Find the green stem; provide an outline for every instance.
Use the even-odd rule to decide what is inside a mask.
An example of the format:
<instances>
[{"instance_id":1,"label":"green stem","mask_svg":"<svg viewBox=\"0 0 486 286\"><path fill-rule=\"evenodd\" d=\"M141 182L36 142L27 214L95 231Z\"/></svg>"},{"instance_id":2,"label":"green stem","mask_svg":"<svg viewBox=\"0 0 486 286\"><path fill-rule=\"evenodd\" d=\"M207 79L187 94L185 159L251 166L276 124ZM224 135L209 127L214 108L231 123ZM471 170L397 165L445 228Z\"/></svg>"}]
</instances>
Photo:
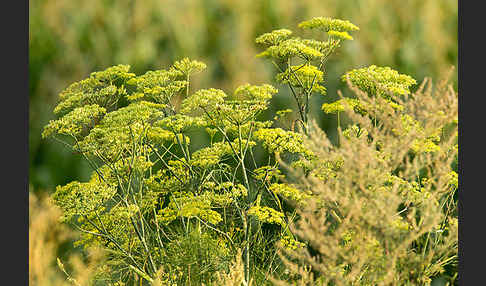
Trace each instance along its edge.
<instances>
[{"instance_id":1,"label":"green stem","mask_svg":"<svg viewBox=\"0 0 486 286\"><path fill-rule=\"evenodd\" d=\"M337 138L338 146L340 142L339 141L339 137L340 137L339 133L340 123L340 114L338 110L337 115Z\"/></svg>"},{"instance_id":2,"label":"green stem","mask_svg":"<svg viewBox=\"0 0 486 286\"><path fill-rule=\"evenodd\" d=\"M249 243L251 232L250 228L248 224L248 218L246 214L245 215L244 225L245 231L245 247L244 262L245 260L244 266L246 286L249 282L249 270L250 264Z\"/></svg>"}]
</instances>

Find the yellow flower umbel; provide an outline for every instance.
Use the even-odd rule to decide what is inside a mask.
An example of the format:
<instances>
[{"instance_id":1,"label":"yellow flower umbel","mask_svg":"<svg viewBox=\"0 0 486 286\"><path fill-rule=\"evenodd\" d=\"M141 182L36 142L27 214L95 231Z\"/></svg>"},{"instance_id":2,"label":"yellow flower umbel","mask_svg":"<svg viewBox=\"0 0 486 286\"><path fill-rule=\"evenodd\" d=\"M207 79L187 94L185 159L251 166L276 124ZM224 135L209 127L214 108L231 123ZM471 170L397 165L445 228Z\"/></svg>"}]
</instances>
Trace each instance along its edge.
<instances>
[{"instance_id":1,"label":"yellow flower umbel","mask_svg":"<svg viewBox=\"0 0 486 286\"><path fill-rule=\"evenodd\" d=\"M341 41L353 39L348 32L356 31L360 29L350 22L344 20L321 17L317 17L310 20L300 23L299 27L305 29L318 29L326 32L328 36L326 41L296 37L291 37L292 32L286 29L276 30L270 33L266 33L260 36L256 40L257 43L267 46L266 50L256 56L259 57L269 58L279 71L276 77L277 81L288 86L296 102L299 116L298 122L307 135L308 129L309 98L316 92L325 95L326 91L324 84L324 66L328 59L340 45ZM300 65L293 64L294 61L299 61Z\"/></svg>"},{"instance_id":2,"label":"yellow flower umbel","mask_svg":"<svg viewBox=\"0 0 486 286\"><path fill-rule=\"evenodd\" d=\"M390 98L397 95L405 95L410 94L409 88L416 83L416 80L407 75L401 74L389 67L380 67L373 65L369 66L369 67L351 70L341 77L345 83L348 79L352 84L370 95L382 96L386 98Z\"/></svg>"},{"instance_id":3,"label":"yellow flower umbel","mask_svg":"<svg viewBox=\"0 0 486 286\"><path fill-rule=\"evenodd\" d=\"M326 32L333 31L343 32L358 31L359 27L346 20L336 19L331 18L327 17L315 17L313 19L301 22L299 25L300 28L307 29L315 29L322 30Z\"/></svg>"}]
</instances>

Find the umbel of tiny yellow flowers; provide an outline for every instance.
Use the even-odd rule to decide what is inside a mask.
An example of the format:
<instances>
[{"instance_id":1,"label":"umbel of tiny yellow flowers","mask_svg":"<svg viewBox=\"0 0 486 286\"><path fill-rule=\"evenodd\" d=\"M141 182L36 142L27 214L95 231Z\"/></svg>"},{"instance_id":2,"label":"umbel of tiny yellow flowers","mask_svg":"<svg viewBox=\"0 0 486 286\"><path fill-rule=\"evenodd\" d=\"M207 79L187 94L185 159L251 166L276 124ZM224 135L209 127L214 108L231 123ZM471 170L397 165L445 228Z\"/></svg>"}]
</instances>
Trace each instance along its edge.
<instances>
[{"instance_id":1,"label":"umbel of tiny yellow flowers","mask_svg":"<svg viewBox=\"0 0 486 286\"><path fill-rule=\"evenodd\" d=\"M389 67L380 67L373 65L363 68L351 70L342 76L342 80L346 82L348 80L355 86L371 95L376 95L390 98L392 95L403 95L410 94L409 88L416 83L416 80L409 76L404 74L399 74L398 71L394 70Z\"/></svg>"},{"instance_id":2,"label":"umbel of tiny yellow flowers","mask_svg":"<svg viewBox=\"0 0 486 286\"><path fill-rule=\"evenodd\" d=\"M241 243L245 249L245 281L249 281L250 255L257 253L249 246L265 241L280 241L291 250L304 246L290 231L289 225L295 217L297 208L308 204L317 196L306 187L300 186L281 169L282 158L289 162L289 166L305 168L305 172L323 181L337 180L345 161L340 157L320 159L308 146L307 117L309 110L309 97L315 93L326 94L324 65L343 40L352 40L350 33L360 29L346 20L318 17L298 24L300 28L321 30L326 39L307 39L292 36L293 32L287 29L279 29L259 36L255 41L267 48L259 55L270 59L278 69L277 81L289 87L296 101L304 132L296 132L273 126L274 120L260 121L257 116L269 108L270 100L279 91L269 84L237 86L232 95L214 87L190 91L191 77L207 68L204 63L186 58L177 61L167 69L150 71L138 76L129 72L129 65L120 65L90 74L88 78L71 85L60 94L60 101L53 112L59 117L44 128L43 137L51 136L66 140L66 144L85 158L93 169L91 179L84 183L75 181L58 187L52 199L64 210L64 221L73 223L83 233L78 243L86 246L101 245L110 251L110 263L116 270L131 269L149 280L157 276L157 268L168 266L167 250L179 240L188 238L189 232L216 237L223 245ZM415 80L386 67L371 66L346 73L342 78L372 96L384 97L398 111L404 111L392 100L395 96L408 94ZM433 153L440 150L436 133L426 132L417 120L403 115L401 125L391 132L396 136L404 136L410 133L420 134L410 147L414 153ZM346 98L323 106L324 112L337 113L351 109L364 116L369 115L370 107L356 99ZM364 142L371 136L362 126L354 125L342 132L346 140L359 139ZM403 181L400 186L415 203L423 199L418 188ZM206 146L194 144L192 131L205 131L212 138ZM268 227L280 230L269 237L262 231L254 232L255 228ZM263 164L254 159L254 150L266 156ZM451 173L447 175L451 185L457 185L457 174ZM403 223L396 221L397 228L406 230ZM290 110L276 112L280 117Z\"/></svg>"},{"instance_id":3,"label":"umbel of tiny yellow flowers","mask_svg":"<svg viewBox=\"0 0 486 286\"><path fill-rule=\"evenodd\" d=\"M285 83L290 83L292 86L301 88L305 90L310 90L321 93L322 95L326 95L326 88L321 85L324 81L324 72L320 70L314 65L304 64L306 65L295 66L291 66L287 68L284 72L277 74L276 78L278 82Z\"/></svg>"},{"instance_id":4,"label":"umbel of tiny yellow flowers","mask_svg":"<svg viewBox=\"0 0 486 286\"><path fill-rule=\"evenodd\" d=\"M268 170L257 164L248 165L253 148L259 144L271 159L278 153L291 153L295 156L307 155L301 134L271 127L273 121L258 121L257 116L268 108L271 98L279 91L270 84L253 85L244 84L236 88L230 100L223 90L211 88L198 90L191 94L189 90L190 76L203 70L206 64L185 58L176 62L168 69L150 71L138 76L128 72L129 66L121 65L91 74L89 78L73 84L61 93L60 102L56 108L59 118L50 122L45 128L43 135L56 137L81 154L93 168L92 179L85 183L75 181L57 188L52 198L64 211L64 220L76 225L82 232L79 244L86 246L101 245L117 253L110 260L118 267L131 267L147 277L154 277L157 267L165 259L158 250L169 240L176 239L196 222L201 231L232 241L221 222L234 225L243 224L248 228L257 222L286 227L289 219L282 209L282 199L301 201L308 197L290 185L281 184L285 176L277 171ZM210 146L201 146L194 150L191 144L191 129L205 129L211 137ZM310 86L310 77L317 75L317 83L322 82L322 73L311 68L295 71L304 78L305 88ZM258 202L258 208L253 204L256 193L255 182L263 180L264 191L271 196L273 203L267 198ZM253 171L266 169L273 185L258 176ZM175 231L161 237L160 229ZM183 98L180 107L175 105L174 98ZM249 241L252 237L238 237Z\"/></svg>"},{"instance_id":5,"label":"umbel of tiny yellow flowers","mask_svg":"<svg viewBox=\"0 0 486 286\"><path fill-rule=\"evenodd\" d=\"M339 44L336 40L351 40L353 39L348 32L360 30L357 26L348 21L322 17L317 17L308 21L300 22L299 27L305 29L318 29L327 33L329 37L327 43L312 39L303 39L299 37L291 37L292 31L285 29L279 29L262 35L256 38L256 43L269 46L264 52L260 53L257 57L267 57L274 58L278 60L286 60L294 57L298 57L308 61L313 60L320 59L329 55Z\"/></svg>"},{"instance_id":6,"label":"umbel of tiny yellow flowers","mask_svg":"<svg viewBox=\"0 0 486 286\"><path fill-rule=\"evenodd\" d=\"M352 40L353 38L347 32L358 31L359 27L346 20L336 19L331 18L327 17L315 17L313 19L299 23L299 27L305 29L316 29L321 30L327 32L329 36L345 40Z\"/></svg>"},{"instance_id":7,"label":"umbel of tiny yellow flowers","mask_svg":"<svg viewBox=\"0 0 486 286\"><path fill-rule=\"evenodd\" d=\"M266 50L257 55L257 57L269 58L279 71L276 77L278 82L288 85L296 102L300 119L296 120L300 122L304 132L307 134L307 126L309 109L309 99L315 91L325 96L326 90L324 83L324 66L330 56L339 47L341 42L345 40L354 40L349 33L360 29L357 26L346 20L337 19L322 17L317 17L310 20L299 23L299 27L303 29L316 29L322 31L327 34L327 40L306 39L299 37L291 37L293 33L287 29L279 29L262 35L256 38L256 43L267 46ZM300 61L299 66L291 63L296 60ZM280 67L283 63L284 67Z\"/></svg>"},{"instance_id":8,"label":"umbel of tiny yellow flowers","mask_svg":"<svg viewBox=\"0 0 486 286\"><path fill-rule=\"evenodd\" d=\"M360 28L346 20L336 19L331 18L327 17L313 17L315 18L305 21L301 22L298 26L304 29L316 29L323 30L327 32L332 31L345 32L352 31L356 31Z\"/></svg>"},{"instance_id":9,"label":"umbel of tiny yellow flowers","mask_svg":"<svg viewBox=\"0 0 486 286\"><path fill-rule=\"evenodd\" d=\"M182 73L187 76L191 76L193 74L198 73L206 69L206 64L202 62L193 60L191 60L188 58L183 58L182 60L178 61L175 62L172 67L171 70L176 70Z\"/></svg>"},{"instance_id":10,"label":"umbel of tiny yellow flowers","mask_svg":"<svg viewBox=\"0 0 486 286\"><path fill-rule=\"evenodd\" d=\"M358 69L354 69L345 73L342 77L342 79L345 83L349 81L352 85L365 92L370 96L379 96L385 99L385 102L392 108L398 111L403 109L403 106L396 103L394 97L402 95L410 94L410 87L416 83L415 79L407 75L397 73L399 72L388 67L380 67L373 65ZM327 113L338 113L343 111L347 108L351 108L356 112L362 115L365 115L371 107L357 99L349 98L343 98L331 103L324 103L322 106L322 110Z\"/></svg>"},{"instance_id":11,"label":"umbel of tiny yellow flowers","mask_svg":"<svg viewBox=\"0 0 486 286\"><path fill-rule=\"evenodd\" d=\"M285 29L279 29L273 31L269 33L266 33L256 38L255 42L259 44L270 45L277 45L284 40L288 39L291 35L293 33L291 30Z\"/></svg>"}]
</instances>

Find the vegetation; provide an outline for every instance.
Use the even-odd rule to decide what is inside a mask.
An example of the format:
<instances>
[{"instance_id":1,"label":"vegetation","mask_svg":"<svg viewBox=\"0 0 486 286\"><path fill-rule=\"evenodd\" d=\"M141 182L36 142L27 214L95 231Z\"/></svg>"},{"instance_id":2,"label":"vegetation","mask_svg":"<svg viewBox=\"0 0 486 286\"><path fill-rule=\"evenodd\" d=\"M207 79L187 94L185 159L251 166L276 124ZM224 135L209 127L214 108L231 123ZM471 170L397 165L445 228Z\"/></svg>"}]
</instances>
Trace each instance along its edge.
<instances>
[{"instance_id":1,"label":"vegetation","mask_svg":"<svg viewBox=\"0 0 486 286\"><path fill-rule=\"evenodd\" d=\"M336 117L319 111L322 104L337 100L337 90L342 90L346 96L351 96L340 76L350 69L366 65L389 66L403 73L411 75L420 82L426 77L438 78L450 65L457 65L458 1L433 1L411 0L404 2L391 2L387 0L312 0L290 1L204 0L200 1L158 0L133 1L91 0L78 1L62 0L30 0L29 8L29 179L34 191L52 193L57 185L63 185L76 178L88 180L91 167L79 156L72 156L71 151L52 140L42 140L39 135L49 120L54 119L52 112L57 103L59 92L72 83L86 77L89 73L122 63L130 65L131 71L137 74L169 66L176 60L186 57L202 60L207 64L207 69L192 80L195 87L214 87L229 91L246 82L257 84L270 83L275 68L270 61L263 61L253 56L261 51L261 45L254 43L254 38L273 29L293 27L299 22L318 16L326 16L351 20L356 25L363 28L357 33L349 33L356 39L346 43L337 51L338 55L330 58L325 74L327 95L311 97L310 113L333 141L336 137ZM278 110L289 108L294 105L290 89L280 88L279 93L272 98L270 108L261 115L261 119L270 120ZM297 29L306 37L316 37L320 31ZM457 88L457 72L451 76L451 82ZM206 143L204 135L196 141Z\"/></svg>"},{"instance_id":2,"label":"vegetation","mask_svg":"<svg viewBox=\"0 0 486 286\"><path fill-rule=\"evenodd\" d=\"M135 75L128 65L113 66L72 84L60 93L54 112L58 117L45 126L42 136L57 139L84 158L93 170L87 182L73 181L57 187L52 199L63 210L62 219L81 233L76 243L88 249L101 248L106 252L106 264L98 268L95 277L106 285L162 284L167 285L263 285L273 283L312 285L407 285L426 284L449 267L448 280L453 281L457 254L457 215L455 209L457 182L457 96L450 86L443 84L434 92L423 83L421 89L411 95L410 88L417 81L388 67L371 66L349 71L341 78L354 90L355 98L344 98L321 107L327 113L346 114L351 124L338 124L339 142L332 144L310 116L311 98L316 94L324 95L328 60L360 28L348 21L324 17L316 17L299 24L299 28L319 31L319 37L311 39L294 36L291 30L281 28L255 38L266 49L257 56L268 58L277 70L276 81L290 89L297 110L281 110L273 120L260 119L279 90L269 84L240 84L229 97L221 88L195 89L194 76L206 69L206 64L186 58L175 62L167 68ZM196 142L202 132L210 139L207 145Z\"/></svg>"},{"instance_id":3,"label":"vegetation","mask_svg":"<svg viewBox=\"0 0 486 286\"><path fill-rule=\"evenodd\" d=\"M62 213L60 209L51 203L47 197L39 197L29 192L29 285L44 286L57 285L61 286L76 285L92 285L96 275L96 270L104 260L103 254L100 249L90 249L86 255L80 255L77 253L71 253L67 255L59 255L66 244L69 245L72 240L77 238L77 233L71 230L65 225L59 223L59 219Z\"/></svg>"},{"instance_id":4,"label":"vegetation","mask_svg":"<svg viewBox=\"0 0 486 286\"><path fill-rule=\"evenodd\" d=\"M328 112L344 113L350 121L341 133L339 125L339 144L333 145L324 132L316 128L306 141L307 145L316 155L316 160L298 162L290 166L299 182L299 189L312 191L315 197L304 206L297 209L298 219L289 227L299 240L306 242L306 247L294 249L281 248L280 254L293 280L299 285L430 285L431 280L440 276L445 285L452 285L457 279L457 193L458 184L457 163L457 95L449 84L442 82L436 88L428 78L415 93L409 94L406 87L412 80L389 69L380 69L373 67L350 71L343 78L349 81L356 95L351 104L343 98L331 107L324 105ZM274 280L275 285L288 285L288 280ZM402 78L398 86L392 79ZM381 84L384 78L388 79L385 84Z\"/></svg>"}]
</instances>

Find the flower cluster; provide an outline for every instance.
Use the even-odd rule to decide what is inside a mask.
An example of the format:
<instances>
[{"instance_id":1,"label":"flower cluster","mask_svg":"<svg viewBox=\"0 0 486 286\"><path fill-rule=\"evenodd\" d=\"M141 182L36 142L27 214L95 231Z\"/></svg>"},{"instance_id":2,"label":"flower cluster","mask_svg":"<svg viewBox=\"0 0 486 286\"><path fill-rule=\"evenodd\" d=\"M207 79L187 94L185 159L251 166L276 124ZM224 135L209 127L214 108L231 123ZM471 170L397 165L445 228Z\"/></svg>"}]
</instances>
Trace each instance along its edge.
<instances>
[{"instance_id":1,"label":"flower cluster","mask_svg":"<svg viewBox=\"0 0 486 286\"><path fill-rule=\"evenodd\" d=\"M284 225L284 214L274 209L269 207L253 206L248 211L248 215L255 216L260 222L274 224Z\"/></svg>"},{"instance_id":2,"label":"flower cluster","mask_svg":"<svg viewBox=\"0 0 486 286\"><path fill-rule=\"evenodd\" d=\"M90 128L94 127L101 119L106 113L106 109L95 104L91 105L87 105L82 107L78 107L73 110L63 117L59 119L55 120L51 120L45 128L42 134L43 138L45 138L52 135L59 134L71 136L79 139L82 135L87 133Z\"/></svg>"},{"instance_id":3,"label":"flower cluster","mask_svg":"<svg viewBox=\"0 0 486 286\"><path fill-rule=\"evenodd\" d=\"M358 99L350 98L343 98L331 103L324 103L321 108L325 113L334 114L345 111L347 109L345 108L350 108L354 110L354 112L364 115L367 113L366 108L363 103L361 103Z\"/></svg>"},{"instance_id":4,"label":"flower cluster","mask_svg":"<svg viewBox=\"0 0 486 286\"><path fill-rule=\"evenodd\" d=\"M166 130L176 133L182 133L192 128L203 127L207 124L205 120L201 117L193 116L189 116L181 114L177 114L170 116L166 117L158 121L153 125L156 127L160 127Z\"/></svg>"},{"instance_id":5,"label":"flower cluster","mask_svg":"<svg viewBox=\"0 0 486 286\"><path fill-rule=\"evenodd\" d=\"M204 111L206 115L206 113L210 113L216 108L220 105L224 103L224 98L227 97L226 93L219 89L210 88L212 89L203 89L199 90L189 97L183 100L181 104L181 113L187 114L198 111Z\"/></svg>"},{"instance_id":6,"label":"flower cluster","mask_svg":"<svg viewBox=\"0 0 486 286\"><path fill-rule=\"evenodd\" d=\"M277 45L283 41L284 40L288 39L292 33L292 31L287 29L280 29L269 32L271 33L266 33L256 38L255 42L259 44L270 45Z\"/></svg>"},{"instance_id":7,"label":"flower cluster","mask_svg":"<svg viewBox=\"0 0 486 286\"><path fill-rule=\"evenodd\" d=\"M401 74L389 67L380 67L373 65L363 68L351 70L342 76L342 80L346 82L348 80L355 86L371 95L376 95L388 98L395 95L405 95L410 93L409 89L412 85L416 84L416 80L407 75Z\"/></svg>"},{"instance_id":8,"label":"flower cluster","mask_svg":"<svg viewBox=\"0 0 486 286\"><path fill-rule=\"evenodd\" d=\"M290 131L287 131L280 128L264 128L257 130L254 134L257 139L263 142L263 146L270 152L274 153L278 152L279 153L285 152L294 153L299 153L309 155L310 151L304 146L302 134Z\"/></svg>"},{"instance_id":9,"label":"flower cluster","mask_svg":"<svg viewBox=\"0 0 486 286\"><path fill-rule=\"evenodd\" d=\"M136 92L128 96L127 95L128 100L133 101L143 99L148 99L160 104L164 104L169 105L173 96L185 88L188 82L184 80L176 80L183 74L176 70L157 70L155 71L149 71L142 75L131 79L126 83L136 87Z\"/></svg>"},{"instance_id":10,"label":"flower cluster","mask_svg":"<svg viewBox=\"0 0 486 286\"><path fill-rule=\"evenodd\" d=\"M301 22L299 25L300 28L307 29L315 29L322 30L328 33L329 37L338 39L343 40L353 40L352 36L347 32L358 31L359 27L346 20L336 19L331 18L327 17L315 17L313 19Z\"/></svg>"},{"instance_id":11,"label":"flower cluster","mask_svg":"<svg viewBox=\"0 0 486 286\"><path fill-rule=\"evenodd\" d=\"M293 186L286 184L276 184L278 183L270 185L269 190L278 195L280 195L287 199L294 201L297 203L301 203L302 202L306 199L310 197L310 195L300 190L294 186Z\"/></svg>"},{"instance_id":12,"label":"flower cluster","mask_svg":"<svg viewBox=\"0 0 486 286\"><path fill-rule=\"evenodd\" d=\"M302 242L295 240L292 236L288 235L284 235L280 240L280 243L286 248L292 250L293 250L307 246L306 245L306 244Z\"/></svg>"},{"instance_id":13,"label":"flower cluster","mask_svg":"<svg viewBox=\"0 0 486 286\"><path fill-rule=\"evenodd\" d=\"M77 181L74 181L64 186L58 186L53 197L55 203L62 208L63 212L62 220L69 221L80 216L92 215L95 210L99 211L105 202L112 198L116 191L116 187L105 184L94 175L89 182L81 183Z\"/></svg>"},{"instance_id":14,"label":"flower cluster","mask_svg":"<svg viewBox=\"0 0 486 286\"><path fill-rule=\"evenodd\" d=\"M225 142L215 142L212 146L199 149L193 153L191 163L195 166L202 168L208 168L213 166L217 164L222 160L223 156L232 154L231 146Z\"/></svg>"},{"instance_id":15,"label":"flower cluster","mask_svg":"<svg viewBox=\"0 0 486 286\"><path fill-rule=\"evenodd\" d=\"M126 94L125 83L136 75L128 72L131 66L125 65L118 65L99 72L94 72L86 79L72 84L60 93L58 98L62 99L54 109L54 113L58 115L63 115L79 107L96 104L102 107L109 109L113 108L120 98Z\"/></svg>"},{"instance_id":16,"label":"flower cluster","mask_svg":"<svg viewBox=\"0 0 486 286\"><path fill-rule=\"evenodd\" d=\"M206 69L206 64L202 62L193 60L191 60L188 58L184 58L182 60L178 61L177 61L173 64L172 69L174 69L180 72L187 77L192 75L193 74L198 73Z\"/></svg>"},{"instance_id":17,"label":"flower cluster","mask_svg":"<svg viewBox=\"0 0 486 286\"><path fill-rule=\"evenodd\" d=\"M164 224L168 224L180 217L184 217L189 218L196 217L204 221L208 222L212 224L217 224L223 220L221 216L217 211L212 210L211 201L208 197L202 196L195 196L189 193L185 193L184 196L179 197L174 200L171 200L167 207L160 210L157 219L164 223Z\"/></svg>"},{"instance_id":18,"label":"flower cluster","mask_svg":"<svg viewBox=\"0 0 486 286\"><path fill-rule=\"evenodd\" d=\"M281 42L277 45L273 45L269 47L263 52L257 55L257 57L267 57L274 58L278 60L287 60L293 57L299 57L305 60L309 60L321 58L324 54L312 47L305 44L301 39L297 38L291 38Z\"/></svg>"},{"instance_id":19,"label":"flower cluster","mask_svg":"<svg viewBox=\"0 0 486 286\"><path fill-rule=\"evenodd\" d=\"M162 117L163 113L158 109L150 106L141 102L134 102L125 107L120 108L105 115L98 125L96 125L84 139L79 142L79 146L82 151L101 156L106 159L116 161L123 152L127 152L134 148L133 141L138 140L147 135L147 129L150 129L151 123Z\"/></svg>"},{"instance_id":20,"label":"flower cluster","mask_svg":"<svg viewBox=\"0 0 486 286\"><path fill-rule=\"evenodd\" d=\"M321 17L317 17L299 24L299 27L305 29L317 29L324 30L328 35L327 41L322 41L314 39L306 39L298 37L290 37L292 32L286 29L278 30L264 34L257 38L257 43L262 44L267 46L266 50L256 56L261 57L270 58L279 71L276 77L278 82L288 85L296 102L299 115L298 121L306 134L308 130L309 99L314 91L323 95L327 94L324 84L324 66L330 56L339 47L342 40L350 40L354 39L347 32L360 30L359 28L350 22L344 20ZM302 64L298 65L291 65L294 58ZM281 67L282 63L286 66Z\"/></svg>"},{"instance_id":21,"label":"flower cluster","mask_svg":"<svg viewBox=\"0 0 486 286\"><path fill-rule=\"evenodd\" d=\"M326 88L320 84L324 82L324 73L316 67L308 64L305 64L300 66L291 66L287 68L284 72L277 74L276 78L278 82L285 83L289 83L293 86L301 88L305 90L311 90L315 92L318 92L324 95L326 94Z\"/></svg>"},{"instance_id":22,"label":"flower cluster","mask_svg":"<svg viewBox=\"0 0 486 286\"><path fill-rule=\"evenodd\" d=\"M346 20L336 19L331 18L327 17L313 17L315 18L305 21L301 22L298 26L304 29L314 29L323 30L327 32L332 31L344 32L345 31L358 31L359 27Z\"/></svg>"},{"instance_id":23,"label":"flower cluster","mask_svg":"<svg viewBox=\"0 0 486 286\"><path fill-rule=\"evenodd\" d=\"M254 178L258 180L267 181L276 180L278 181L284 178L284 174L283 176L282 173L277 167L273 166L263 166L259 168L254 170Z\"/></svg>"}]
</instances>

